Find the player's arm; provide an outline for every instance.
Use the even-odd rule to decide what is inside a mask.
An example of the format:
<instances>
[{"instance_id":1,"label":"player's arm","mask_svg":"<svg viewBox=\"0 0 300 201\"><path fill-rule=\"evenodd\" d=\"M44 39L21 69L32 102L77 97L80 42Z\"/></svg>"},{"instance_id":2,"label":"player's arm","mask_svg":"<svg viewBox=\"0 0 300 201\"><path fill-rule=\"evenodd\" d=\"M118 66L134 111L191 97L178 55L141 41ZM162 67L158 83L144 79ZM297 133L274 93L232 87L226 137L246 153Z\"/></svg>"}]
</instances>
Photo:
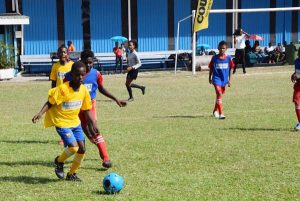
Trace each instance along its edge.
<instances>
[{"instance_id":1,"label":"player's arm","mask_svg":"<svg viewBox=\"0 0 300 201\"><path fill-rule=\"evenodd\" d=\"M296 82L297 78L296 77L296 73L294 72L291 76L291 80L294 84Z\"/></svg>"},{"instance_id":2,"label":"player's arm","mask_svg":"<svg viewBox=\"0 0 300 201\"><path fill-rule=\"evenodd\" d=\"M99 85L98 89L100 93L109 98L115 101L117 104L118 105L121 107L122 107L126 106L126 102L124 101L122 101L118 99L108 91L101 85Z\"/></svg>"},{"instance_id":3,"label":"player's arm","mask_svg":"<svg viewBox=\"0 0 300 201\"><path fill-rule=\"evenodd\" d=\"M209 68L209 82L211 85L212 81L213 67L213 66L213 56L208 66Z\"/></svg>"},{"instance_id":4,"label":"player's arm","mask_svg":"<svg viewBox=\"0 0 300 201\"><path fill-rule=\"evenodd\" d=\"M92 116L90 112L90 110L82 110L83 113L87 121L87 124L90 134L94 136L95 135L100 133L95 121Z\"/></svg>"},{"instance_id":5,"label":"player's arm","mask_svg":"<svg viewBox=\"0 0 300 201\"><path fill-rule=\"evenodd\" d=\"M41 110L32 118L32 122L35 123L41 118L44 113L50 109L52 105L51 104L48 100L43 106Z\"/></svg>"}]
</instances>

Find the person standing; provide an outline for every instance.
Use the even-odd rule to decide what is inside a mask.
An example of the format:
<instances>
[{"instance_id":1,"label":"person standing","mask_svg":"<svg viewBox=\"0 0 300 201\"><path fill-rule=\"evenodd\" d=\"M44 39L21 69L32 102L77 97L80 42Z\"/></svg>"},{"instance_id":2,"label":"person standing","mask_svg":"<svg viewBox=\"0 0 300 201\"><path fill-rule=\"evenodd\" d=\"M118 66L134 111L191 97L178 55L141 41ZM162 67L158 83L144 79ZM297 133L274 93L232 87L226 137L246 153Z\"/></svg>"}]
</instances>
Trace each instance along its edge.
<instances>
[{"instance_id":1,"label":"person standing","mask_svg":"<svg viewBox=\"0 0 300 201\"><path fill-rule=\"evenodd\" d=\"M132 82L137 79L138 73L138 69L141 65L141 63L140 59L136 50L137 46L137 42L132 40L128 42L128 46L129 50L127 57L127 62L128 62L126 83L125 83L129 96L128 101L132 101L134 100L132 92L132 88L137 88L141 90L143 95L145 94L145 86L134 84Z\"/></svg>"},{"instance_id":2,"label":"person standing","mask_svg":"<svg viewBox=\"0 0 300 201\"><path fill-rule=\"evenodd\" d=\"M86 74L83 80L83 84L85 85L88 90L90 94L92 104L92 108L90 110L93 120L97 123L96 101L97 89L102 94L116 102L116 104L122 107L126 106L126 102L118 99L114 96L107 90L103 87L103 78L100 72L93 68L94 60L94 55L93 51L89 50L84 50L81 54L81 60L86 66ZM82 112L80 112L79 117L81 121L81 125L85 134L91 142L97 146L102 162L102 166L106 168L113 167L109 157L103 135L100 133L93 135L90 133L86 119ZM72 75L70 71L65 77L65 81L72 81Z\"/></svg>"},{"instance_id":3,"label":"person standing","mask_svg":"<svg viewBox=\"0 0 300 201\"><path fill-rule=\"evenodd\" d=\"M69 41L67 42L68 48L68 52L72 52L76 51L76 50L72 42L73 41Z\"/></svg>"},{"instance_id":4,"label":"person standing","mask_svg":"<svg viewBox=\"0 0 300 201\"><path fill-rule=\"evenodd\" d=\"M120 65L120 69L122 73L123 64L122 61L123 63L122 58L123 54L122 50L119 46L119 43L117 42L115 42L115 48L114 46L113 51L115 55L115 73L117 73L118 65Z\"/></svg>"},{"instance_id":5,"label":"person standing","mask_svg":"<svg viewBox=\"0 0 300 201\"><path fill-rule=\"evenodd\" d=\"M88 90L83 84L83 79L86 74L86 66L81 62L75 62L72 66L71 72L72 76L72 81L63 83L57 87L50 89L48 93L48 100L37 114L32 118L32 122L36 124L45 112L46 112L44 123L45 128L55 126L57 132L63 140L66 147L62 154L56 157L54 161L55 165L55 174L60 179L64 179L64 167L65 161L73 155L75 155L72 162L69 172L67 173L66 180L73 181L81 181L76 174L77 170L78 170L85 155L85 140L80 121L78 115L80 111L83 111L90 129L93 135L100 132L97 126L91 115L90 110L92 106L90 96Z\"/></svg>"},{"instance_id":6,"label":"person standing","mask_svg":"<svg viewBox=\"0 0 300 201\"><path fill-rule=\"evenodd\" d=\"M231 58L231 56L225 54L225 53L227 49L227 44L225 41L221 41L218 46L219 51L218 55L213 56L210 63L209 64L209 83L214 85L215 90L216 94L216 99L215 106L213 112L213 116L219 119L225 119L225 116L223 112L222 99L223 94L225 93L225 89L226 85L231 86L231 77L232 73L231 69L235 66Z\"/></svg>"},{"instance_id":7,"label":"person standing","mask_svg":"<svg viewBox=\"0 0 300 201\"><path fill-rule=\"evenodd\" d=\"M249 35L241 29L237 29L234 34L234 41L236 50L235 53L235 64L233 72L234 74L236 71L236 69L238 64L242 64L243 70L244 75L246 73L245 64L246 66L245 55L245 46L246 48L245 42L247 38Z\"/></svg>"},{"instance_id":8,"label":"person standing","mask_svg":"<svg viewBox=\"0 0 300 201\"><path fill-rule=\"evenodd\" d=\"M67 72L71 71L71 68L74 62L69 60L69 53L67 47L64 46L60 46L57 51L57 55L59 59L60 60L52 65L50 76L51 84L51 88L53 88L63 84L63 81ZM64 144L62 139L58 141L58 144Z\"/></svg>"},{"instance_id":9,"label":"person standing","mask_svg":"<svg viewBox=\"0 0 300 201\"><path fill-rule=\"evenodd\" d=\"M291 80L294 84L295 82L293 89L294 87L293 100L293 101L295 105L295 111L297 118L298 122L295 127L296 132L297 131L300 131L300 47L298 50L298 57L295 61L295 71L291 76Z\"/></svg>"}]
</instances>

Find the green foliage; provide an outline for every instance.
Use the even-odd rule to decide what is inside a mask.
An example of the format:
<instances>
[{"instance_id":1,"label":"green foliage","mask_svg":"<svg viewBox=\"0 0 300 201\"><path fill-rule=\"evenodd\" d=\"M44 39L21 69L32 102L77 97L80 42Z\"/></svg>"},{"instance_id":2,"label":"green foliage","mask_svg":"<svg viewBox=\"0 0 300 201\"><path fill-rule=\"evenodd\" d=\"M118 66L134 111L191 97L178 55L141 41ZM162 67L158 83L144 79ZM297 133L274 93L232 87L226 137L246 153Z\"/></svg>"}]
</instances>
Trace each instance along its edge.
<instances>
[{"instance_id":1,"label":"green foliage","mask_svg":"<svg viewBox=\"0 0 300 201\"><path fill-rule=\"evenodd\" d=\"M15 49L12 45L8 45L3 42L0 42L0 69L6 69L15 67Z\"/></svg>"},{"instance_id":2,"label":"green foliage","mask_svg":"<svg viewBox=\"0 0 300 201\"><path fill-rule=\"evenodd\" d=\"M80 183L60 181L55 177L53 162L54 158L63 151L63 146L56 144L59 139L54 128L44 129L42 120L35 125L30 122L33 115L40 110L47 97L47 90L51 87L47 77L42 81L20 82L3 82L0 86L0 100L1 104L0 111L3 115L0 119L0 188L2 199L11 200L135 200L141 201L226 200L249 201L300 200L300 133L292 130L296 123L296 117L291 99L293 90L290 75L293 71L293 67L277 67L273 68L252 68L247 70L247 74L243 75L240 70L233 76L232 87L226 89L223 101L226 120L219 120L212 117L215 98L214 87L208 83L208 72L201 72L196 76L191 76L191 72L178 72L176 76L171 72L157 72L141 73L135 82L147 85L146 93L144 97L139 90L133 89L135 101L128 103L128 107L122 108L98 93L97 99L98 125L105 138L108 151L114 166L109 170L103 170L96 147L87 141L87 155L77 175L84 181ZM124 189L117 195L104 195L101 183L102 177L111 172L116 172L122 176L125 182ZM105 87L119 98L126 99L128 95L124 84L126 75L114 76L104 76ZM71 159L66 165L65 172L69 170Z\"/></svg>"}]
</instances>

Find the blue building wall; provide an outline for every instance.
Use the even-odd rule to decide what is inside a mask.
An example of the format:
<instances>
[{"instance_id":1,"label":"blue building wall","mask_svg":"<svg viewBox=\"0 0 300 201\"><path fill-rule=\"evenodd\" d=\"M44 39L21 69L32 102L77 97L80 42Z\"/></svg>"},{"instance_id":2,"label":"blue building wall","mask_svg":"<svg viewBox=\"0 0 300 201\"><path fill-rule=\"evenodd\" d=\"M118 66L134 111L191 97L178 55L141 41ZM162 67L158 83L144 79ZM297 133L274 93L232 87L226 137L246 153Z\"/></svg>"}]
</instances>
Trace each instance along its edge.
<instances>
[{"instance_id":1,"label":"blue building wall","mask_svg":"<svg viewBox=\"0 0 300 201\"><path fill-rule=\"evenodd\" d=\"M175 39L174 37L175 43L175 47L176 49L177 31L178 21L183 19L188 16L191 15L191 5L187 3L183 0L174 0L174 29ZM180 23L179 40L179 45L178 49L183 50L187 50L191 49L191 45L192 37L191 39L192 22L192 18L190 18Z\"/></svg>"},{"instance_id":2,"label":"blue building wall","mask_svg":"<svg viewBox=\"0 0 300 201\"><path fill-rule=\"evenodd\" d=\"M209 17L209 25L208 29L202 30L198 32L197 33L197 44L207 44L211 46L211 48L217 48L220 41L225 40L226 42L226 14L210 14ZM222 0L215 0L213 3L212 9L226 9L226 1Z\"/></svg>"},{"instance_id":3,"label":"blue building wall","mask_svg":"<svg viewBox=\"0 0 300 201\"><path fill-rule=\"evenodd\" d=\"M242 13L241 16L241 28L245 31L250 34L254 34L258 35L263 36L264 40L260 41L260 45L263 46L267 46L270 40L270 34L269 23L270 17L269 12L261 12L259 13ZM270 6L270 1L268 0L252 0L250 1L242 1L242 3L241 7L244 8L269 8ZM251 41L251 46L253 43L253 41Z\"/></svg>"},{"instance_id":4,"label":"blue building wall","mask_svg":"<svg viewBox=\"0 0 300 201\"><path fill-rule=\"evenodd\" d=\"M291 26L292 16L291 11L287 11L289 12L277 12L276 15L276 42L279 43L279 42L282 43L285 41L289 44L290 43L292 38L291 34L292 24ZM280 1L277 1L277 7L291 7L292 5L292 0L284 0Z\"/></svg>"},{"instance_id":5,"label":"blue building wall","mask_svg":"<svg viewBox=\"0 0 300 201\"><path fill-rule=\"evenodd\" d=\"M0 0L0 13L5 13L6 11L5 0Z\"/></svg>"},{"instance_id":6,"label":"blue building wall","mask_svg":"<svg viewBox=\"0 0 300 201\"><path fill-rule=\"evenodd\" d=\"M138 41L139 51L161 51L168 50L168 19L167 15L168 11L167 4L167 0L138 0Z\"/></svg>"},{"instance_id":7,"label":"blue building wall","mask_svg":"<svg viewBox=\"0 0 300 201\"><path fill-rule=\"evenodd\" d=\"M81 51L83 48L83 33L81 15L81 1L83 0L64 0L64 5L65 11L64 9L65 38L65 44L67 44L67 41L71 40L73 43L76 49L76 51Z\"/></svg>"},{"instance_id":8,"label":"blue building wall","mask_svg":"<svg viewBox=\"0 0 300 201\"><path fill-rule=\"evenodd\" d=\"M25 54L49 54L49 53L57 50L58 42L57 32L56 1L44 0L34 1L36 0L23 0L23 14L30 17L30 24L25 26L24 27L24 47Z\"/></svg>"},{"instance_id":9,"label":"blue building wall","mask_svg":"<svg viewBox=\"0 0 300 201\"><path fill-rule=\"evenodd\" d=\"M114 43L109 39L112 37L117 35L121 35L122 31L121 26L121 5L120 0L111 0L100 3L99 4L99 0L90 0L90 12L91 34L91 47L94 52L112 52L112 48L114 47Z\"/></svg>"}]
</instances>

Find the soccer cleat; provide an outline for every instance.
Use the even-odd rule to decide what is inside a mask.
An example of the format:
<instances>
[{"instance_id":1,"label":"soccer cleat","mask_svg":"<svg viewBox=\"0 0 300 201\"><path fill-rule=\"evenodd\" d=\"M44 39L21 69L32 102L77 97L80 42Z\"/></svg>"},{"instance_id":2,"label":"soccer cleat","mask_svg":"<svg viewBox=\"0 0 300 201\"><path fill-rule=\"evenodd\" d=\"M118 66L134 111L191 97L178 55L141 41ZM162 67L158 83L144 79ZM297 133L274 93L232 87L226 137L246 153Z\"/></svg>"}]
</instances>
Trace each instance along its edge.
<instances>
[{"instance_id":1,"label":"soccer cleat","mask_svg":"<svg viewBox=\"0 0 300 201\"><path fill-rule=\"evenodd\" d=\"M146 87L142 87L141 91L142 89L142 94L145 95L145 91Z\"/></svg>"},{"instance_id":2,"label":"soccer cleat","mask_svg":"<svg viewBox=\"0 0 300 201\"><path fill-rule=\"evenodd\" d=\"M222 120L226 118L224 114L220 114L219 117L219 119L223 119Z\"/></svg>"},{"instance_id":3,"label":"soccer cleat","mask_svg":"<svg viewBox=\"0 0 300 201\"><path fill-rule=\"evenodd\" d=\"M66 180L71 181L79 181L80 183L81 179L75 174L77 173L70 174L72 173L67 173Z\"/></svg>"},{"instance_id":4,"label":"soccer cleat","mask_svg":"<svg viewBox=\"0 0 300 201\"><path fill-rule=\"evenodd\" d=\"M219 118L219 116L220 116L218 111L214 111L213 114L213 115L215 118Z\"/></svg>"},{"instance_id":5,"label":"soccer cleat","mask_svg":"<svg viewBox=\"0 0 300 201\"><path fill-rule=\"evenodd\" d=\"M109 161L103 161L102 166L106 168L111 168L112 166L112 165L111 161L107 160Z\"/></svg>"},{"instance_id":6,"label":"soccer cleat","mask_svg":"<svg viewBox=\"0 0 300 201\"><path fill-rule=\"evenodd\" d=\"M134 98L132 97L130 98L128 98L128 102L130 102L134 101Z\"/></svg>"},{"instance_id":7,"label":"soccer cleat","mask_svg":"<svg viewBox=\"0 0 300 201\"><path fill-rule=\"evenodd\" d=\"M298 131L300 131L300 123L297 123L296 127L295 125L295 130Z\"/></svg>"},{"instance_id":8,"label":"soccer cleat","mask_svg":"<svg viewBox=\"0 0 300 201\"><path fill-rule=\"evenodd\" d=\"M56 176L60 179L63 179L64 177L64 163L58 162L58 157L59 157L58 155L55 159L54 164L55 162L55 172Z\"/></svg>"}]
</instances>

